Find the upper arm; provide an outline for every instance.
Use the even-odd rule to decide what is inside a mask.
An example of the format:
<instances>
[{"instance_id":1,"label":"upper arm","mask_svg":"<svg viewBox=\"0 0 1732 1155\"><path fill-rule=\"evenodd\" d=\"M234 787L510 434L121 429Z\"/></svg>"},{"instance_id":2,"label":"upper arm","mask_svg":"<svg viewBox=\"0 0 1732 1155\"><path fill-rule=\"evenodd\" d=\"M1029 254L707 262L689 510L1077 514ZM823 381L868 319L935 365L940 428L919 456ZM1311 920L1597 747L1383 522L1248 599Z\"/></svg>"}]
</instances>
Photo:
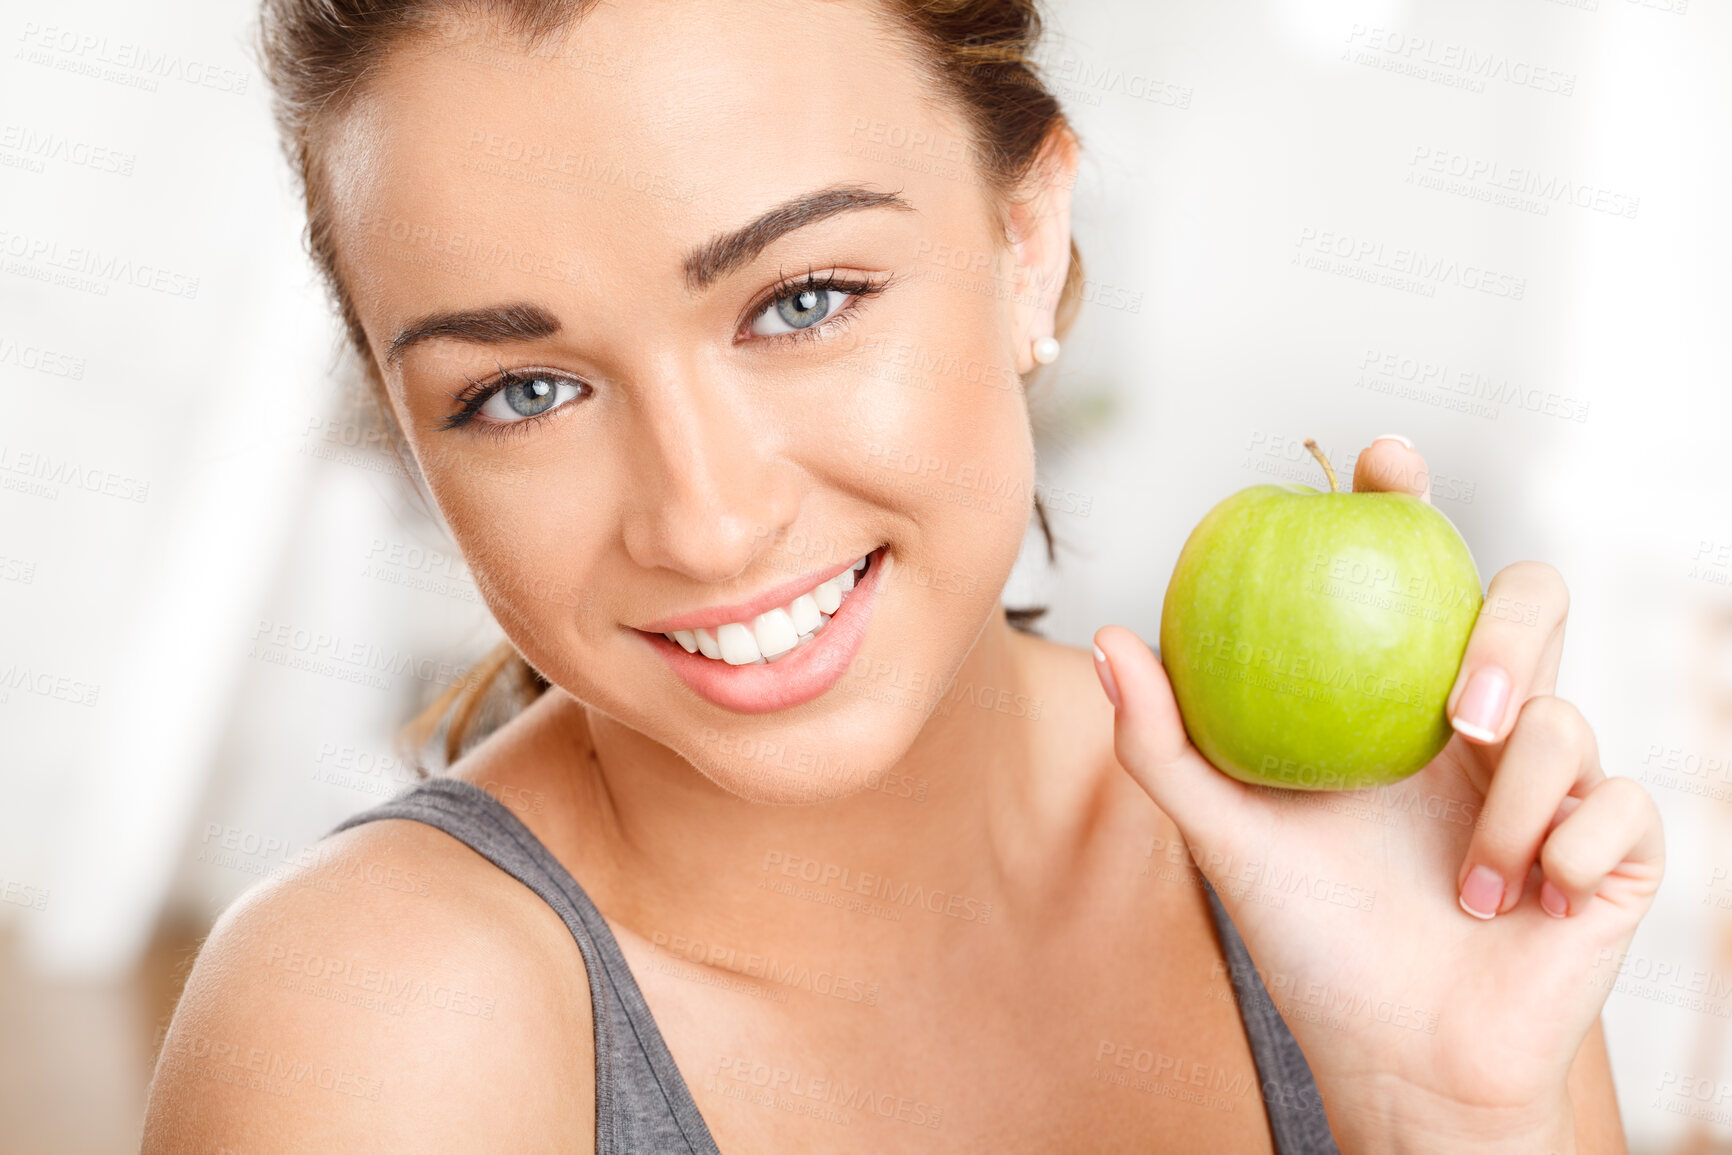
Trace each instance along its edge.
<instances>
[{"instance_id":1,"label":"upper arm","mask_svg":"<svg viewBox=\"0 0 1732 1155\"><path fill-rule=\"evenodd\" d=\"M1577 1054L1568 1078L1568 1089L1574 1109L1578 1155L1626 1155L1628 1151L1615 1092L1608 1053L1601 1022L1597 1018Z\"/></svg>"},{"instance_id":2,"label":"upper arm","mask_svg":"<svg viewBox=\"0 0 1732 1155\"><path fill-rule=\"evenodd\" d=\"M415 822L379 820L323 841L319 863L254 887L222 916L202 949L162 1044L148 1102L143 1152L254 1152L372 1149L413 1152L594 1150L593 1039L587 978L577 946L559 918L537 896L440 831Z\"/></svg>"}]
</instances>

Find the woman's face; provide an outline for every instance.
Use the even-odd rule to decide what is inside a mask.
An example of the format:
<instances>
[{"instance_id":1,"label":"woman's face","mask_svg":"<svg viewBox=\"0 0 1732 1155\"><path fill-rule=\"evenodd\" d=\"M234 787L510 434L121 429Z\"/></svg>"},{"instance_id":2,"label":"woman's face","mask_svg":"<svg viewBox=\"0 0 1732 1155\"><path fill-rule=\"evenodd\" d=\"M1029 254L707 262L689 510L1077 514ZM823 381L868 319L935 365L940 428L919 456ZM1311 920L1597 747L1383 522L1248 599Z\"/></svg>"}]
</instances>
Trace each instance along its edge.
<instances>
[{"instance_id":1,"label":"woman's face","mask_svg":"<svg viewBox=\"0 0 1732 1155\"><path fill-rule=\"evenodd\" d=\"M522 48L485 23L450 23L398 49L364 98L325 133L335 245L345 280L416 458L489 606L526 659L569 694L681 754L724 789L766 802L832 794L904 755L990 617L1029 523L1034 459L1018 374L1030 368L1029 341L1048 334L1068 251L1068 201L1059 185L1009 219L1019 240L1008 243L956 112L867 5L783 0L603 4L544 48Z\"/></svg>"}]
</instances>

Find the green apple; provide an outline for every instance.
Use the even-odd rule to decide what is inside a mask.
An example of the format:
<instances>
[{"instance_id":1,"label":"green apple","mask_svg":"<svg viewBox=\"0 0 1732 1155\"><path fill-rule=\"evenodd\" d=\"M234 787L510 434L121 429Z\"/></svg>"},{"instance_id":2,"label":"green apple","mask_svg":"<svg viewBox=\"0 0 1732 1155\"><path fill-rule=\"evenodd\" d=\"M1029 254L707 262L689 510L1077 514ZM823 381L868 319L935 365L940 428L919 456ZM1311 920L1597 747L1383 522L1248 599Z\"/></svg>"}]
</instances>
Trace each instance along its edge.
<instances>
[{"instance_id":1,"label":"green apple","mask_svg":"<svg viewBox=\"0 0 1732 1155\"><path fill-rule=\"evenodd\" d=\"M1328 475L1329 493L1298 485L1257 485L1215 505L1193 531L1180 552L1163 604L1159 647L1186 730L1197 749L1219 770L1246 783L1309 790L1359 789L1394 782L1424 767L1450 739L1445 703L1483 600L1478 572L1466 544L1448 518L1428 503L1402 493L1339 493L1332 468L1309 441Z\"/></svg>"}]
</instances>

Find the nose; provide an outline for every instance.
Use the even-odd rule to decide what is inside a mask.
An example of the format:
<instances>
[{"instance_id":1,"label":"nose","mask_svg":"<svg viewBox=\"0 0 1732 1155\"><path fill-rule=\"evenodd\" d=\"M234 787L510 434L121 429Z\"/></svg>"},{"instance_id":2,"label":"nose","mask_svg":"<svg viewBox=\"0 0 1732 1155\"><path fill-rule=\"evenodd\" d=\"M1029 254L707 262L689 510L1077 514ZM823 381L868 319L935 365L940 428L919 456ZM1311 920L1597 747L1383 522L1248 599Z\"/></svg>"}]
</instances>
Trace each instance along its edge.
<instances>
[{"instance_id":1,"label":"nose","mask_svg":"<svg viewBox=\"0 0 1732 1155\"><path fill-rule=\"evenodd\" d=\"M704 371L698 364L661 364L634 394L630 488L622 530L627 554L641 567L670 569L700 581L720 582L741 574L762 549L777 539L798 515L802 491L799 469L778 451L785 416L768 414L748 392L728 384L725 374Z\"/></svg>"}]
</instances>

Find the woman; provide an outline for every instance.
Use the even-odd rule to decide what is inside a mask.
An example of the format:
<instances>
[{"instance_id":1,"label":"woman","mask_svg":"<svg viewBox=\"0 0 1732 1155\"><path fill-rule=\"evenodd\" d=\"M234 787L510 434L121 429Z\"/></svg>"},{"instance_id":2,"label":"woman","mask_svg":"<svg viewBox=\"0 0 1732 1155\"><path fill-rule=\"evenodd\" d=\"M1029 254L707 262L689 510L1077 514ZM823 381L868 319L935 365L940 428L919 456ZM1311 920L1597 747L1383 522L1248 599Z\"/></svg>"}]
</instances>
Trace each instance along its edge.
<instances>
[{"instance_id":1,"label":"woman","mask_svg":"<svg viewBox=\"0 0 1732 1155\"><path fill-rule=\"evenodd\" d=\"M147 1119L146 1150L631 1151L1623 1151L1598 1013L1620 956L1660 879L1657 812L1638 786L1600 772L1591 729L1554 689L1568 599L1550 568L1522 563L1494 576L1487 605L1530 604L1536 613L1480 617L1449 703L1458 734L1430 767L1364 802L1249 790L1215 771L1188 745L1161 665L1129 631L1103 628L1092 657L1016 630L998 601L1030 517L1034 459L1021 378L1049 359L1078 287L1068 221L1077 142L1027 62L1039 28L1030 0L639 0L633 3L266 0L265 46L289 147L307 187L310 239L376 387L509 641L547 691L438 779L339 828L316 866L249 891L211 932L165 1040ZM1359 456L1355 487L1424 492L1424 460L1392 437Z\"/></svg>"}]
</instances>

